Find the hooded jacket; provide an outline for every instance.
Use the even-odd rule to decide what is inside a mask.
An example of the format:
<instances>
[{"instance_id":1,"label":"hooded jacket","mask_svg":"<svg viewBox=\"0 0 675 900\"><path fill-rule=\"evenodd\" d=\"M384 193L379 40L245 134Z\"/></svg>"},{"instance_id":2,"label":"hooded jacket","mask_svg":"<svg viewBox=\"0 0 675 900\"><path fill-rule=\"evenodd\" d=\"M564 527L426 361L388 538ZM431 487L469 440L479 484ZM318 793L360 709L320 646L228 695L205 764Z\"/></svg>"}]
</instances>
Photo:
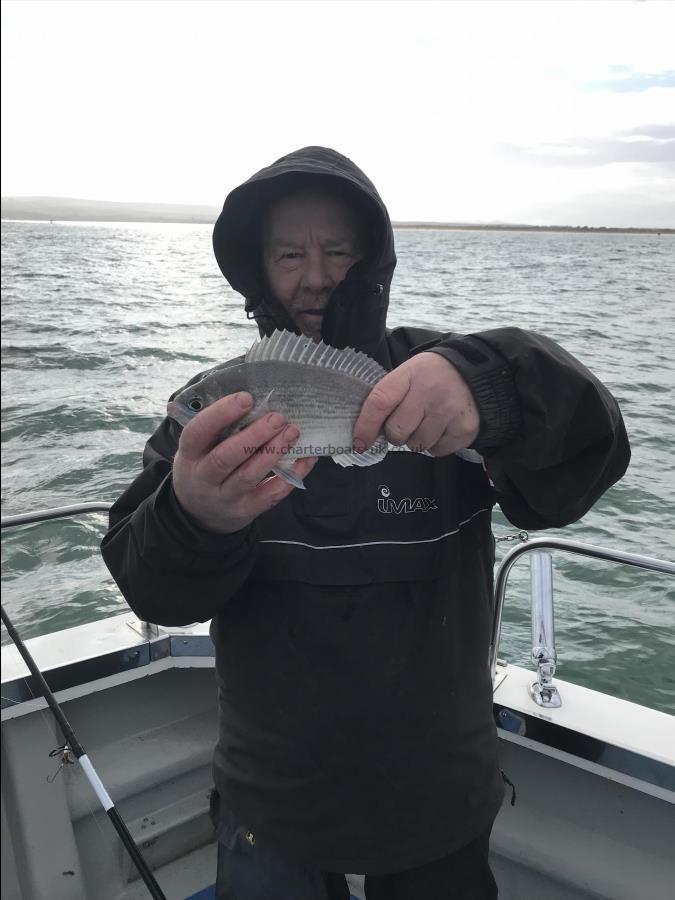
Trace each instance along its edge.
<instances>
[{"instance_id":1,"label":"hooded jacket","mask_svg":"<svg viewBox=\"0 0 675 900\"><path fill-rule=\"evenodd\" d=\"M305 864L336 872L385 873L415 867L441 857L474 839L490 825L502 800L488 656L493 610L494 545L490 512L497 501L514 526L530 529L562 526L579 519L626 470L630 454L621 414L613 397L585 367L548 338L511 327L465 336L416 328L385 329L390 285L396 262L390 217L373 185L351 161L331 150L311 146L282 158L230 193L214 230L214 249L220 268L264 334L294 325L267 291L260 273L259 241L261 217L268 202L309 182L344 195L356 205L367 230L369 252L332 292L323 321L323 339L334 346L356 346L391 370L418 351L438 352L459 369L474 394L482 421L475 448L484 456L481 465L453 455L436 459L410 453L391 453L377 466L344 469L322 457L306 480L307 491L296 491L241 532L225 536L204 532L181 509L172 491L171 462L179 440L180 427L166 418L146 445L143 471L113 507L101 552L131 608L144 620L171 626L212 619L220 709L219 738L214 757L214 779L221 798L221 829L234 822Z\"/></svg>"}]
</instances>

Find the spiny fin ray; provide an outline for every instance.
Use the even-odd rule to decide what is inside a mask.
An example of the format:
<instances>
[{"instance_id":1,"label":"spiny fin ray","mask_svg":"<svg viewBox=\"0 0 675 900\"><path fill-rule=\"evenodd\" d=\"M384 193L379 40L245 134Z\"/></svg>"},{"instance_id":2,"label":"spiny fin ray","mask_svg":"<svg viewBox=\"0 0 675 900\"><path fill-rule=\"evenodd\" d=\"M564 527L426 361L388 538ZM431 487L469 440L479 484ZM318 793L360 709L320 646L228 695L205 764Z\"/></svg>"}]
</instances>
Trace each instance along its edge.
<instances>
[{"instance_id":1,"label":"spiny fin ray","mask_svg":"<svg viewBox=\"0 0 675 900\"><path fill-rule=\"evenodd\" d=\"M328 368L356 378L363 383L373 386L387 373L385 369L365 354L352 348L338 349L331 347L322 341L317 343L307 337L289 332L276 331L272 336L263 338L251 347L245 357L245 363L284 362Z\"/></svg>"}]
</instances>

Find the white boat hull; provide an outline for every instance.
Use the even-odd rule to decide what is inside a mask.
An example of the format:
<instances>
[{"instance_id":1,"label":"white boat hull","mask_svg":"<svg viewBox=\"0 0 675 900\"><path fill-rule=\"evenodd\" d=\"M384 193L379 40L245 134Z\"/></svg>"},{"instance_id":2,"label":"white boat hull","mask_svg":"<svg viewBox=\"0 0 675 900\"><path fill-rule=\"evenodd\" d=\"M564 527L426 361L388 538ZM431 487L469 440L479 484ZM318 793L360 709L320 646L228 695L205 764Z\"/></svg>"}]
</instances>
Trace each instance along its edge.
<instances>
[{"instance_id":1,"label":"white boat hull","mask_svg":"<svg viewBox=\"0 0 675 900\"><path fill-rule=\"evenodd\" d=\"M558 680L564 706L542 711L526 693L534 674L513 666L501 666L495 692L495 711L500 727L502 767L517 789L516 805L511 807L509 791L493 830L492 861L503 900L578 900L595 897L610 900L672 900L675 872L672 849L675 836L675 720L667 715ZM183 900L214 883L215 851L208 807L211 778L211 757L216 738L216 701L212 649L205 626L149 638L130 628L128 614L27 642L39 665L48 673L73 727L169 900ZM27 699L25 670L13 647L3 648L2 900L132 900L149 896L78 764L59 767L59 758L48 755L62 742L43 700ZM357 877L349 880L356 897L361 893Z\"/></svg>"}]
</instances>

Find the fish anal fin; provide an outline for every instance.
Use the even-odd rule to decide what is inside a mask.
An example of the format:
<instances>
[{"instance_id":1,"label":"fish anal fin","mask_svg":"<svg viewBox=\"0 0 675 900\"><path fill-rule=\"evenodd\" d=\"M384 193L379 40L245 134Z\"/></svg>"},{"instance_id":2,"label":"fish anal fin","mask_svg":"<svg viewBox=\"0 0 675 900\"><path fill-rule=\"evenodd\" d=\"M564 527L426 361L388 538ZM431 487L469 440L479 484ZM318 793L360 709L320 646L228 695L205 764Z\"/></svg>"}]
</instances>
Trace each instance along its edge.
<instances>
[{"instance_id":1,"label":"fish anal fin","mask_svg":"<svg viewBox=\"0 0 675 900\"><path fill-rule=\"evenodd\" d=\"M294 460L288 459L281 459L278 463L272 470L273 473L294 487L302 490L306 489L303 481L294 469Z\"/></svg>"}]
</instances>

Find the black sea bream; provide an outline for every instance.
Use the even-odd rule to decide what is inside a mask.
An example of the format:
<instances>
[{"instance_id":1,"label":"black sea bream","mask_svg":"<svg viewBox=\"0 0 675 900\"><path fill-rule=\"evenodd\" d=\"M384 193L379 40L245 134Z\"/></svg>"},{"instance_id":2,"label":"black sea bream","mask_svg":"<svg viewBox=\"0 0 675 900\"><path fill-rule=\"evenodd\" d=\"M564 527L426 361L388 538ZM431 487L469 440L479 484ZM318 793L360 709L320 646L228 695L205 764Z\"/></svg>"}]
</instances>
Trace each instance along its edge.
<instances>
[{"instance_id":1,"label":"black sea bream","mask_svg":"<svg viewBox=\"0 0 675 900\"><path fill-rule=\"evenodd\" d=\"M243 359L213 370L196 383L182 390L168 405L167 413L183 426L200 411L223 396L243 391L250 392L254 401L253 410L224 433L224 439L269 412L279 412L301 432L296 444L272 471L297 487L303 487L301 479L292 471L292 464L299 458L313 456L330 456L341 466L366 466L379 462L392 447L384 436L379 436L373 446L363 453L355 452L352 445L353 428L365 400L372 389L387 373L385 369L367 355L349 348L340 350L287 331L280 331L255 343Z\"/></svg>"}]
</instances>

